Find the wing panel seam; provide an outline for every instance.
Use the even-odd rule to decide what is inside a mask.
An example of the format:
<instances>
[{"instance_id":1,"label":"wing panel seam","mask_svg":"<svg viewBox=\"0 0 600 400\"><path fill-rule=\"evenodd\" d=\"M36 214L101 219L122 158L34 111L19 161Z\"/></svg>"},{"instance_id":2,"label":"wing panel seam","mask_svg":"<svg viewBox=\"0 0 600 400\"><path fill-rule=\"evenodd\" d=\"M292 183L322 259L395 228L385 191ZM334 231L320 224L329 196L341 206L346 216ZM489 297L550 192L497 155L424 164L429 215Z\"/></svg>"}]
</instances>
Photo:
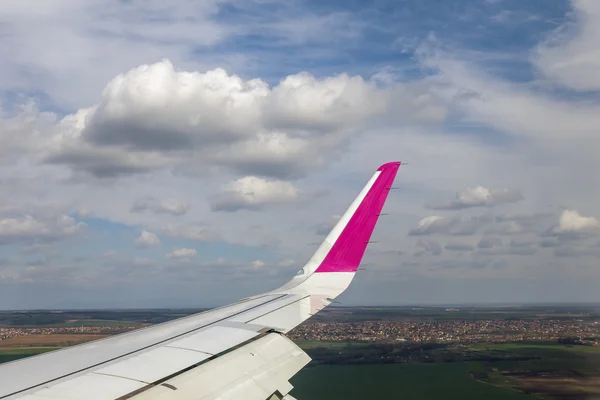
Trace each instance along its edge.
<instances>
[{"instance_id":1,"label":"wing panel seam","mask_svg":"<svg viewBox=\"0 0 600 400\"><path fill-rule=\"evenodd\" d=\"M267 315L282 309L288 306L292 305L305 299L312 297L309 295L307 295L290 303L284 305L268 312L259 316L246 321L246 323L248 323L255 320L263 317Z\"/></svg>"}]
</instances>

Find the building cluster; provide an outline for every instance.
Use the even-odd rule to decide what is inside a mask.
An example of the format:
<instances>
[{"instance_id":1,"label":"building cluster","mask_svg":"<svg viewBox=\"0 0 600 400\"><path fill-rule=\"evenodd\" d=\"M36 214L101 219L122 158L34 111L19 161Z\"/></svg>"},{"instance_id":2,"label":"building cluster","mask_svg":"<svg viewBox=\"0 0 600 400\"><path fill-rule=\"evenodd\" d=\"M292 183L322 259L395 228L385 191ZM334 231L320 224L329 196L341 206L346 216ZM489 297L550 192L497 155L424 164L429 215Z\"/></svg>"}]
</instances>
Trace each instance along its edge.
<instances>
[{"instance_id":1,"label":"building cluster","mask_svg":"<svg viewBox=\"0 0 600 400\"><path fill-rule=\"evenodd\" d=\"M600 337L600 324L581 320L525 320L410 320L347 322L308 322L294 329L289 335L293 339L335 341L376 341L383 342L444 343L505 342L540 340L576 339L587 344L595 344L595 338ZM115 325L107 326L29 327L14 328L0 327L0 341L26 335L87 334L115 334L139 328L141 326Z\"/></svg>"},{"instance_id":2,"label":"building cluster","mask_svg":"<svg viewBox=\"0 0 600 400\"><path fill-rule=\"evenodd\" d=\"M417 343L434 342L467 343L480 342L508 342L538 340L554 340L568 338L594 338L600 336L600 324L579 320L422 320L418 321L404 320L396 321L380 321L319 323L309 322L298 327L290 333L291 339L338 341L352 340L394 342L404 341Z\"/></svg>"},{"instance_id":3,"label":"building cluster","mask_svg":"<svg viewBox=\"0 0 600 400\"><path fill-rule=\"evenodd\" d=\"M109 326L99 326L55 327L16 328L0 327L0 340L4 340L16 337L30 335L43 335L66 334L114 334L130 330L139 328L139 326L128 326L113 325Z\"/></svg>"}]
</instances>

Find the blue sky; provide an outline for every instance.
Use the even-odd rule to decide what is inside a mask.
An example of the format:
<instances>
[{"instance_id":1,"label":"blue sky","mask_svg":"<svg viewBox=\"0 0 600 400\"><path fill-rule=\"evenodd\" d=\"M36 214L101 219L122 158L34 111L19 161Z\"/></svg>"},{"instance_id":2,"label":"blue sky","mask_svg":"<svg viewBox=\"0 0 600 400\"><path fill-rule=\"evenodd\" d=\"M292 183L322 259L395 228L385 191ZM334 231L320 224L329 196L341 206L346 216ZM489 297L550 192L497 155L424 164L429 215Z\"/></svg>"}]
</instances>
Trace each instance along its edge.
<instances>
[{"instance_id":1,"label":"blue sky","mask_svg":"<svg viewBox=\"0 0 600 400\"><path fill-rule=\"evenodd\" d=\"M366 1L145 1L58 0L48 4L11 0L0 6L1 39L0 96L0 302L3 308L144 307L211 307L277 287L300 269L329 229L380 164L397 158L410 163L399 171L395 190L364 261L366 268L341 300L346 304L414 304L575 301L598 301L600 243L598 157L600 54L595 47L600 35L600 6L591 1L442 0Z\"/></svg>"}]
</instances>

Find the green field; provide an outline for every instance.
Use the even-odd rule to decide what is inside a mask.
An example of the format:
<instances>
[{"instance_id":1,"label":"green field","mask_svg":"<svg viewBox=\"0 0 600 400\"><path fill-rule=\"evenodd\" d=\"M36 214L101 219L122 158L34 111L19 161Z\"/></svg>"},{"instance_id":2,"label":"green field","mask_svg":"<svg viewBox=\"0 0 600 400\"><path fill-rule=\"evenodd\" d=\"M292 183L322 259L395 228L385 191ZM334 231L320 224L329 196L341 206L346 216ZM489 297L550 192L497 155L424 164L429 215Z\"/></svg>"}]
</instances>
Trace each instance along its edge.
<instances>
[{"instance_id":1,"label":"green field","mask_svg":"<svg viewBox=\"0 0 600 400\"><path fill-rule=\"evenodd\" d=\"M310 349L320 348L333 349L344 349L350 347L362 347L371 345L374 343L371 341L363 341L365 342L357 341L331 341L309 340L294 340L295 343L300 347L305 350Z\"/></svg>"},{"instance_id":2,"label":"green field","mask_svg":"<svg viewBox=\"0 0 600 400\"><path fill-rule=\"evenodd\" d=\"M332 366L326 365L306 368L293 378L291 382L295 387L291 395L299 399L323 400L406 399L420 400L441 399L532 400L531 396L507 389L478 382L471 378L469 374L470 366L464 363L445 363L441 364L409 364Z\"/></svg>"},{"instance_id":3,"label":"green field","mask_svg":"<svg viewBox=\"0 0 600 400\"><path fill-rule=\"evenodd\" d=\"M58 349L58 347L47 347L45 348L17 348L13 349L7 348L0 349L0 364L6 362L13 361L22 358L27 357L46 352Z\"/></svg>"},{"instance_id":4,"label":"green field","mask_svg":"<svg viewBox=\"0 0 600 400\"><path fill-rule=\"evenodd\" d=\"M527 342L521 343L500 343L496 344L490 343L481 343L468 346L471 350L502 351L506 352L533 353L537 354L541 351L545 353L558 352L578 353L596 355L600 356L600 347L585 346L579 345L567 345L554 342L537 342L533 343Z\"/></svg>"}]
</instances>

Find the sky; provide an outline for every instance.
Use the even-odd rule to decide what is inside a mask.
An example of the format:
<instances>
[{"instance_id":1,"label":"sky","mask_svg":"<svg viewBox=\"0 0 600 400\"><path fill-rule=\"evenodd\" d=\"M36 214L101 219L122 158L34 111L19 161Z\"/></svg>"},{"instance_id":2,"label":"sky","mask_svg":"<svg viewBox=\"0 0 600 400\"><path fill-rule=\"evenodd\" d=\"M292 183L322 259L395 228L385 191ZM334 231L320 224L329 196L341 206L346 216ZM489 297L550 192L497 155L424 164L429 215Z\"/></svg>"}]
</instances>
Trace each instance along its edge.
<instances>
[{"instance_id":1,"label":"sky","mask_svg":"<svg viewBox=\"0 0 600 400\"><path fill-rule=\"evenodd\" d=\"M356 279L339 300L344 305L456 304L563 302L600 302L600 49L600 2L593 0L375 0L371 1L173 0L57 0L50 2L3 0L0 5L0 194L0 309L77 308L213 307L279 287L299 270L380 164L398 159L404 162L372 239Z\"/></svg>"}]
</instances>

